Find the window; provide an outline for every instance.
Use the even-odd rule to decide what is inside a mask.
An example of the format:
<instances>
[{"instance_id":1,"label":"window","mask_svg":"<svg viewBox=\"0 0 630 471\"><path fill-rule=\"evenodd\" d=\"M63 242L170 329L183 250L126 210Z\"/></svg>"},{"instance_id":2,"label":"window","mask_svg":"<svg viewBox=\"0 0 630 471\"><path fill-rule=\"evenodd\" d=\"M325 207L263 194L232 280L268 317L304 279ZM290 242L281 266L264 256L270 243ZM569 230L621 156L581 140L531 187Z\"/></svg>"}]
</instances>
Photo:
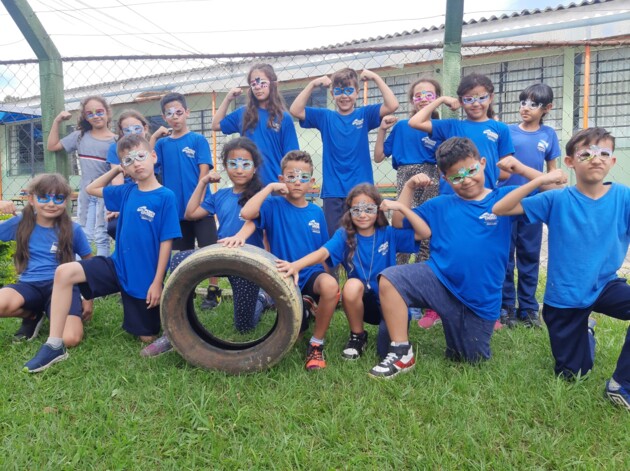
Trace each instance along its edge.
<instances>
[{"instance_id":1,"label":"window","mask_svg":"<svg viewBox=\"0 0 630 471\"><path fill-rule=\"evenodd\" d=\"M36 121L24 122L17 124L11 124L9 130L9 176L32 176L45 171L44 161L43 136L41 126L41 120Z\"/></svg>"}]
</instances>

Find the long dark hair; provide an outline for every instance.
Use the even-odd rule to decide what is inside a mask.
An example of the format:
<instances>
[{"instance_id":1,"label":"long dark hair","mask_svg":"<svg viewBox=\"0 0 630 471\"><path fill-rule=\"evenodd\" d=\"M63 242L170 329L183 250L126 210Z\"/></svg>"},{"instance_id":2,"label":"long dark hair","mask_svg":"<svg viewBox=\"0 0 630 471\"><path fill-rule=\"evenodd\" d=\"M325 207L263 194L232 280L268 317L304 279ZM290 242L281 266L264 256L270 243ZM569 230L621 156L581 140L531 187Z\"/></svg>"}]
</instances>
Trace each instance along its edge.
<instances>
[{"instance_id":1,"label":"long dark hair","mask_svg":"<svg viewBox=\"0 0 630 471\"><path fill-rule=\"evenodd\" d=\"M251 129L252 130L257 126L259 117L258 114L259 102L249 85L252 80L252 75L254 71L260 71L264 73L270 81L269 86L269 95L266 108L268 115L267 128L275 128L280 126L283 118L283 113L286 109L285 103L278 90L278 81L277 76L272 66L264 63L252 65L249 71L247 77L248 92L247 93L248 98L245 113L243 119L243 133Z\"/></svg>"},{"instance_id":2,"label":"long dark hair","mask_svg":"<svg viewBox=\"0 0 630 471\"><path fill-rule=\"evenodd\" d=\"M109 128L111 124L112 116L112 111L110 106L107 102L102 96L96 95L88 96L81 100L80 105L80 113L78 117L77 124L77 128L81 133L81 137L88 131L92 130L92 126L89 122L85 116L85 107L89 101L93 100L101 103L107 114L107 127Z\"/></svg>"},{"instance_id":3,"label":"long dark hair","mask_svg":"<svg viewBox=\"0 0 630 471\"><path fill-rule=\"evenodd\" d=\"M357 242L356 235L357 231L352 219L350 212L350 208L352 204L353 199L360 195L364 195L372 199L379 208L383 199L378 190L374 185L366 183L362 183L351 189L346 199L345 206L345 211L342 217L340 225L346 231L347 237L346 241L347 249L346 262L351 271L354 267L352 260L357 247ZM378 208L377 218L374 225L376 229L390 225L384 213Z\"/></svg>"},{"instance_id":4,"label":"long dark hair","mask_svg":"<svg viewBox=\"0 0 630 471\"><path fill-rule=\"evenodd\" d=\"M435 89L436 93L436 99L442 96L442 91L441 84L436 80L432 78L421 77L410 85L408 92L408 97L409 101L412 105L410 116L412 116L416 114L414 103L413 105L414 90L417 85L421 83L428 83L432 84ZM439 119L439 113L437 109L431 114L431 119Z\"/></svg>"},{"instance_id":5,"label":"long dark hair","mask_svg":"<svg viewBox=\"0 0 630 471\"><path fill-rule=\"evenodd\" d=\"M34 207L28 202L22 212L22 219L18 225L16 233L16 248L14 259L17 273L22 273L26 269L30 257L29 242L36 224L36 215ZM39 175L32 180L27 188L29 196L35 198L39 195L54 194L65 195L67 199L72 191L65 178L61 174L54 173ZM60 264L74 261L73 240L73 228L71 219L67 211L63 211L55 222L54 228L57 234L57 259Z\"/></svg>"},{"instance_id":6,"label":"long dark hair","mask_svg":"<svg viewBox=\"0 0 630 471\"><path fill-rule=\"evenodd\" d=\"M469 91L477 86L482 86L491 96L494 92L494 86L491 80L485 75L476 73L472 73L464 77L463 77L457 89L457 94L460 99ZM492 104L491 102L487 110L487 116L489 119L493 119L495 115Z\"/></svg>"},{"instance_id":7,"label":"long dark hair","mask_svg":"<svg viewBox=\"0 0 630 471\"><path fill-rule=\"evenodd\" d=\"M239 149L243 149L250 153L253 161L255 170L256 170L262 165L262 157L255 143L250 139L246 137L239 137L229 141L222 149L221 157L224 168L227 168L227 161L230 152ZM251 197L262 189L262 183L256 171L245 187L239 198L238 203L241 207L244 206Z\"/></svg>"}]
</instances>

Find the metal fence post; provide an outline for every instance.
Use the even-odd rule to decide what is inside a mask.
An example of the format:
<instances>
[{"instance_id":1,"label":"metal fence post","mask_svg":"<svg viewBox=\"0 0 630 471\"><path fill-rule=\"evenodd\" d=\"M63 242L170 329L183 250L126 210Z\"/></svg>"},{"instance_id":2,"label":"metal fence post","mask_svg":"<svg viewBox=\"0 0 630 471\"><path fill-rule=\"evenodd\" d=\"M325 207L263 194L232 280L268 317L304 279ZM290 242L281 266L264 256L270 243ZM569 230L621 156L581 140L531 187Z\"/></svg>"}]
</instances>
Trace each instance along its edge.
<instances>
[{"instance_id":1,"label":"metal fence post","mask_svg":"<svg viewBox=\"0 0 630 471\"><path fill-rule=\"evenodd\" d=\"M461 76L461 41L463 17L464 0L447 0L446 7L443 58L443 78L442 87L445 95L450 96L456 96L456 92ZM443 118L457 117L458 113L443 107L441 114Z\"/></svg>"}]
</instances>

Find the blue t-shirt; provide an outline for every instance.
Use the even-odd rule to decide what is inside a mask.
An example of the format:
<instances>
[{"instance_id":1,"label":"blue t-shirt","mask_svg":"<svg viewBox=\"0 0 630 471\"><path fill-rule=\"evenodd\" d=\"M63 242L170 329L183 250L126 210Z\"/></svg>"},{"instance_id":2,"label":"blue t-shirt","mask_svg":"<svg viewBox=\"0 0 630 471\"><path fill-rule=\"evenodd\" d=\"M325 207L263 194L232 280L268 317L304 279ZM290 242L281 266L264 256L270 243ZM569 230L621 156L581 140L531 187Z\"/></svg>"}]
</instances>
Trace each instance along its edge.
<instances>
[{"instance_id":1,"label":"blue t-shirt","mask_svg":"<svg viewBox=\"0 0 630 471\"><path fill-rule=\"evenodd\" d=\"M305 107L305 119L299 122L302 128L315 128L320 131L323 144L323 180L321 198L345 198L351 189L359 183L374 183L368 136L369 131L376 128L380 125L380 104L374 104L355 109L351 114L343 115L330 109Z\"/></svg>"},{"instance_id":2,"label":"blue t-shirt","mask_svg":"<svg viewBox=\"0 0 630 471\"><path fill-rule=\"evenodd\" d=\"M266 231L271 251L276 256L286 261L293 262L322 247L328 240L328 231L322 208L311 203L302 208L296 207L281 196L271 196L266 199L261 207L259 218L255 221L258 227ZM303 268L299 274L299 286L302 290L304 285L315 272L325 270L321 264Z\"/></svg>"},{"instance_id":3,"label":"blue t-shirt","mask_svg":"<svg viewBox=\"0 0 630 471\"><path fill-rule=\"evenodd\" d=\"M521 203L530 222L545 222L548 226L548 240L549 254L546 289L544 299L545 303L558 308L587 308L593 304L607 283L617 278L616 272L621 266L627 253L630 240L630 189L623 185L612 183L607 193L599 199L594 200L586 196L575 187L547 191L524 199Z\"/></svg>"},{"instance_id":4,"label":"blue t-shirt","mask_svg":"<svg viewBox=\"0 0 630 471\"><path fill-rule=\"evenodd\" d=\"M203 135L193 132L189 132L183 136L176 138L169 136L158 140L155 146L157 157L157 164L161 172L163 185L174 192L176 199L179 220L184 220L184 215L187 204L198 183L200 172L199 165L208 164L210 169L213 168L211 157L210 148L207 141Z\"/></svg>"},{"instance_id":5,"label":"blue t-shirt","mask_svg":"<svg viewBox=\"0 0 630 471\"><path fill-rule=\"evenodd\" d=\"M181 237L180 227L175 196L168 188L162 187L149 191L140 191L134 183L103 188L103 195L106 205L110 210L119 212L116 234L116 247L112 256L120 284L126 293L135 298L144 299L156 274L161 242Z\"/></svg>"},{"instance_id":6,"label":"blue t-shirt","mask_svg":"<svg viewBox=\"0 0 630 471\"><path fill-rule=\"evenodd\" d=\"M109 148L106 160L111 166L120 165L120 161L117 152L117 144L115 141ZM133 179L126 174L124 176L124 183L133 183ZM157 167L156 170L157 172Z\"/></svg>"},{"instance_id":7,"label":"blue t-shirt","mask_svg":"<svg viewBox=\"0 0 630 471\"><path fill-rule=\"evenodd\" d=\"M485 177L485 188L493 189L498 185L499 171L497 164L500 158L514 153L514 148L508 127L504 123L491 119L481 122L475 122L468 120L448 119L431 120L432 126L431 137L442 142L452 137L466 137L473 141L479 152L480 156L486 158ZM453 190L449 185L441 187L442 194L452 194Z\"/></svg>"},{"instance_id":8,"label":"blue t-shirt","mask_svg":"<svg viewBox=\"0 0 630 471\"><path fill-rule=\"evenodd\" d=\"M243 123L246 107L241 107L226 116L220 123L221 131L225 134L237 133L249 138L255 142L263 157L263 164L258 171L264 185L278 181L278 177L281 173L280 161L290 151L299 149L298 139L291 115L285 111L281 123L276 122L270 129L267 124L270 115L266 109L258 108L258 121L254 129L250 129L243 135Z\"/></svg>"},{"instance_id":9,"label":"blue t-shirt","mask_svg":"<svg viewBox=\"0 0 630 471\"><path fill-rule=\"evenodd\" d=\"M555 159L562 155L557 135L554 129L543 124L538 130L532 132L522 130L518 124L511 124L509 129L515 150L514 155L518 160L524 164L541 172L544 172L544 163ZM504 185L514 185L521 186L529 181L529 180L521 175L513 174L501 184Z\"/></svg>"},{"instance_id":10,"label":"blue t-shirt","mask_svg":"<svg viewBox=\"0 0 630 471\"><path fill-rule=\"evenodd\" d=\"M212 214L216 214L219 224L217 234L219 239L235 235L242 227L245 221L240 216L241 206L237 203L240 197L240 193L234 193L232 188L224 188L212 193L208 190L204 199L201 204L202 208ZM262 231L258 229L247 239L247 243L264 249Z\"/></svg>"},{"instance_id":11,"label":"blue t-shirt","mask_svg":"<svg viewBox=\"0 0 630 471\"><path fill-rule=\"evenodd\" d=\"M494 190L480 201L465 200L456 195L442 195L428 201L413 210L428 224L432 232L430 243L430 257L427 263L438 278L447 289L478 316L488 320L496 320L499 316L502 298L502 287L506 271L512 228L512 217L500 217L492 214L492 206L516 187L503 187ZM403 227L411 227L409 221L405 218Z\"/></svg>"},{"instance_id":12,"label":"blue t-shirt","mask_svg":"<svg viewBox=\"0 0 630 471\"><path fill-rule=\"evenodd\" d=\"M413 230L405 229L397 229L390 226L379 227L373 236L364 236L356 234L357 245L352 261L352 268L347 262L347 234L344 228L338 228L330 240L323 245L329 252L332 267L340 263L344 266L349 278L357 278L364 282L369 282L371 288L378 296L378 274L388 267L396 265L396 253L416 253L420 245L414 239L415 235Z\"/></svg>"},{"instance_id":13,"label":"blue t-shirt","mask_svg":"<svg viewBox=\"0 0 630 471\"><path fill-rule=\"evenodd\" d=\"M395 170L401 165L424 164L436 164L435 151L441 142L428 135L426 132L412 128L408 125L409 120L401 120L395 124L384 143L384 154L388 157L392 156L392 165Z\"/></svg>"},{"instance_id":14,"label":"blue t-shirt","mask_svg":"<svg viewBox=\"0 0 630 471\"><path fill-rule=\"evenodd\" d=\"M57 258L58 240L57 229L53 227L49 228L35 224L33 231L29 239L29 258L25 271L19 275L19 281L28 282L49 281L54 279L55 270L60 265ZM83 258L91 253L91 248L83 231L77 223L73 223L73 252ZM23 216L19 215L0 223L0 240L5 241L15 240L17 227Z\"/></svg>"}]
</instances>

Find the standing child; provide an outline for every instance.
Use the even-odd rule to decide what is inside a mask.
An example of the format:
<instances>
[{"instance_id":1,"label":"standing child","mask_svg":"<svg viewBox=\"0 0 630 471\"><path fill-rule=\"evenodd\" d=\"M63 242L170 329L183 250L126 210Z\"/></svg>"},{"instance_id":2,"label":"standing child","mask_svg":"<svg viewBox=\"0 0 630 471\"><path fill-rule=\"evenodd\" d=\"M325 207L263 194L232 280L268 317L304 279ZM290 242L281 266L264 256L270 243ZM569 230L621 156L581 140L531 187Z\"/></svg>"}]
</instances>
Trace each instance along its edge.
<instances>
[{"instance_id":1,"label":"standing child","mask_svg":"<svg viewBox=\"0 0 630 471\"><path fill-rule=\"evenodd\" d=\"M490 189L496 188L499 180L499 168L497 164L500 159L514 153L514 148L507 125L494 119L494 112L492 107L494 87L490 79L483 75L474 73L463 77L457 89L458 98L442 96L418 111L409 121L410 126L428 133L431 138L437 141L442 142L451 137L466 137L472 140L479 152L487 161L485 168L485 186ZM446 105L451 109L455 110L462 106L466 116L465 120L453 119L432 119L432 115L442 103ZM437 313L430 312L431 318L423 319L425 329L429 328L440 320ZM453 189L447 185L440 188L440 192L446 194L453 194ZM497 320L495 328L500 329L503 325ZM502 178L507 178L508 174L504 174Z\"/></svg>"},{"instance_id":2,"label":"standing child","mask_svg":"<svg viewBox=\"0 0 630 471\"><path fill-rule=\"evenodd\" d=\"M499 316L501 301L500 289L505 276L511 229L511 218L498 218L491 213L491 207L513 187L491 190L485 187L484 168L488 163L469 138L451 138L440 145L436 154L438 166L455 193L434 198L413 210L423 219L422 238L430 237L431 253L428 262L394 266L384 270L379 279L379 286L382 310L392 342L387 357L370 371L371 377L390 378L413 367L415 363L412 347L409 342L407 328L407 310L409 306L440 309L446 344L446 357L458 361L478 362L490 358L490 340L495 322ZM532 177L539 176L538 172L522 164L512 157L507 157L499 163L502 169ZM407 186L413 187L431 184L431 178L421 174L409 179Z\"/></svg>"},{"instance_id":3,"label":"standing child","mask_svg":"<svg viewBox=\"0 0 630 471\"><path fill-rule=\"evenodd\" d=\"M291 114L299 120L302 128L315 128L320 131L323 143L323 182L321 194L322 202L330 237L339 226L344 209L346 196L353 187L361 183L374 183L369 147L368 132L379 126L381 118L394 112L398 107L398 100L382 78L372 71L363 70L360 77L362 81L373 80L377 85L383 97L383 104L368 105L355 109L355 104L358 97L359 78L353 69L343 69L334 73L331 77L325 76L312 80L296 98L290 108ZM336 111L323 108L313 108L306 105L314 89L319 86L330 87L332 97L336 106Z\"/></svg>"},{"instance_id":4,"label":"standing child","mask_svg":"<svg viewBox=\"0 0 630 471\"><path fill-rule=\"evenodd\" d=\"M295 261L320 248L329 239L326 224L322 209L306 200L306 195L311 189L314 181L312 177L313 165L310 155L303 151L291 151L281 161L282 173L279 177L280 182L269 184L249 200L240 212L244 219L255 220L257 226L265 231L273 254L282 260ZM310 370L325 368L326 364L323 353L324 339L339 298L339 287L334 277L327 273L321 263L301 269L299 284L302 294L315 300L318 304L314 330L307 348L306 368ZM274 192L278 192L284 196L270 196Z\"/></svg>"},{"instance_id":5,"label":"standing child","mask_svg":"<svg viewBox=\"0 0 630 471\"><path fill-rule=\"evenodd\" d=\"M69 310L74 285L78 284L82 294L86 299L121 292L124 318L123 328L144 342L154 341L160 329L160 319L159 306L164 278L170 257L172 240L181 236L178 222L176 199L172 192L159 184L154 173L155 153L151 151L149 143L140 134L123 137L118 143L118 152L122 166L116 166L88 186L87 191L92 195L104 198L108 207L119 213L115 251L111 257L98 256L89 260L64 264L56 270L50 310L51 314L50 337L33 358L25 364L25 371L35 373L67 358L62 335ZM108 185L121 172L127 173L137 183L114 186Z\"/></svg>"},{"instance_id":6,"label":"standing child","mask_svg":"<svg viewBox=\"0 0 630 471\"><path fill-rule=\"evenodd\" d=\"M379 325L377 344L377 352L382 359L386 356L390 341L382 316L378 292L378 283L377 276L383 269L396 264L396 256L397 252L412 253L418 250L418 245L414 238L420 236L412 230L396 229L390 226L383 211L391 210L400 211L421 230L421 219L406 206L394 201L382 199L376 187L370 184L360 184L351 190L346 201L346 211L342 218L342 225L323 247L294 262L278 261L278 269L288 276L293 275L297 285L300 271L307 266L325 262L330 259L333 266L342 263L347 273L347 280L342 291L342 304L347 317L350 329L350 337L342 353L342 357L350 360L360 358L367 345L368 335L364 328L364 322L374 325Z\"/></svg>"},{"instance_id":7,"label":"standing child","mask_svg":"<svg viewBox=\"0 0 630 471\"><path fill-rule=\"evenodd\" d=\"M293 121L279 92L277 77L272 65L261 63L253 66L249 71L247 77L248 89L246 106L239 108L226 116L229 104L242 94L242 88L234 88L230 90L214 116L212 123L212 131L221 131L225 134L237 133L253 140L262 154L263 164L258 171L264 185L278 181L277 177L281 173L280 162L283 156L290 151L299 149L298 140Z\"/></svg>"},{"instance_id":8,"label":"standing child","mask_svg":"<svg viewBox=\"0 0 630 471\"><path fill-rule=\"evenodd\" d=\"M539 306L536 297L543 226L541 222L529 223L522 217L517 217L514 221L506 276L503 288L503 296L501 312L501 320L509 327L516 327L518 320L528 327L541 327L538 312ZM526 88L519 94L521 123L510 125L509 129L515 148L515 157L526 165L542 172L546 163L547 172L554 170L561 152L557 136L553 128L542 124L544 118L552 108L553 90L547 85L540 83ZM502 184L521 186L529 181L518 175L512 175ZM518 270L518 310L516 310L516 297L514 277L515 263Z\"/></svg>"},{"instance_id":9,"label":"standing child","mask_svg":"<svg viewBox=\"0 0 630 471\"><path fill-rule=\"evenodd\" d=\"M106 212L103 199L94 197L87 194L86 189L87 185L108 171L110 167L106 160L108 150L111 144L115 142L115 136L109 129L112 117L110 105L100 96L89 96L81 101L80 112L78 117L77 130L60 140L60 128L61 122L69 120L72 116L69 112L63 111L55 118L46 144L49 151L59 151L64 150L69 153L77 150L81 175L78 202L78 215L79 223L84 230L89 241L96 243L97 255L108 256L110 252L110 241L106 228Z\"/></svg>"},{"instance_id":10,"label":"standing child","mask_svg":"<svg viewBox=\"0 0 630 471\"><path fill-rule=\"evenodd\" d=\"M212 168L210 147L205 137L188 129L187 120L190 113L184 96L178 93L169 93L162 98L160 103L163 117L172 129L171 134L157 141L155 147L157 162L161 172L163 185L172 190L176 197L182 238L173 242L173 250L191 250L195 248L195 240L200 248L216 243L217 239L215 218L212 214L197 220L186 220L184 216L188 202L199 182ZM220 289L215 285L210 285L202 307L207 309L215 307L220 303Z\"/></svg>"},{"instance_id":11,"label":"standing child","mask_svg":"<svg viewBox=\"0 0 630 471\"><path fill-rule=\"evenodd\" d=\"M260 167L262 159L257 147L250 139L242 137L231 140L222 149L222 162L233 185L231 188L222 188L215 193L207 192L204 199L203 195L209 183L219 181L219 175L213 171L202 178L189 201L185 214L186 219L192 220L216 214L219 222L218 236L221 240L232 239L242 228L244 223L240 216L240 210L250 197L257 193L262 187L257 171ZM234 317L235 328L240 332L246 332L256 327L264 309L270 305L270 298L256 284L238 276L228 276L233 291ZM172 347L168 339L164 335L142 350L141 355L153 357L170 351ZM240 242L263 248L262 231L256 230L248 239ZM195 251L183 251L174 256L171 266L172 271L187 257Z\"/></svg>"},{"instance_id":12,"label":"standing child","mask_svg":"<svg viewBox=\"0 0 630 471\"><path fill-rule=\"evenodd\" d=\"M543 315L549 334L552 353L555 360L555 373L568 379L587 374L593 368L595 353L594 320L589 320L590 313L594 311L622 320L630 320L630 287L624 279L618 277L617 272L623 264L630 242L630 189L623 185L604 181L616 161L614 156L615 138L603 128L588 128L580 131L571 138L566 146L565 165L575 171L576 185L561 190L525 197L541 186L556 179L560 170L541 176L514 191L495 204L493 212L497 214L524 214L528 220L547 223L549 233L549 257ZM611 401L630 410L630 331L629 329L614 372L606 384L605 393Z\"/></svg>"},{"instance_id":13,"label":"standing child","mask_svg":"<svg viewBox=\"0 0 630 471\"><path fill-rule=\"evenodd\" d=\"M50 301L55 270L59 264L74 261L76 255L86 259L91 257L91 248L84 233L78 224L72 222L66 207L71 189L64 177L58 174L41 174L33 179L28 186L28 199L21 215L12 218L0 224L0 240L5 241L16 240L15 265L19 278L17 283L6 285L0 289L0 317L22 317L22 325L14 336L15 340L32 340L39 333L44 317L43 313L50 315ZM79 344L83 336L83 314L86 320L91 313L92 304L87 302L84 314L79 289L73 289L71 296L71 302L68 306L69 321L61 333L65 343L71 347ZM0 202L2 213L14 213L15 209L12 202Z\"/></svg>"}]
</instances>

